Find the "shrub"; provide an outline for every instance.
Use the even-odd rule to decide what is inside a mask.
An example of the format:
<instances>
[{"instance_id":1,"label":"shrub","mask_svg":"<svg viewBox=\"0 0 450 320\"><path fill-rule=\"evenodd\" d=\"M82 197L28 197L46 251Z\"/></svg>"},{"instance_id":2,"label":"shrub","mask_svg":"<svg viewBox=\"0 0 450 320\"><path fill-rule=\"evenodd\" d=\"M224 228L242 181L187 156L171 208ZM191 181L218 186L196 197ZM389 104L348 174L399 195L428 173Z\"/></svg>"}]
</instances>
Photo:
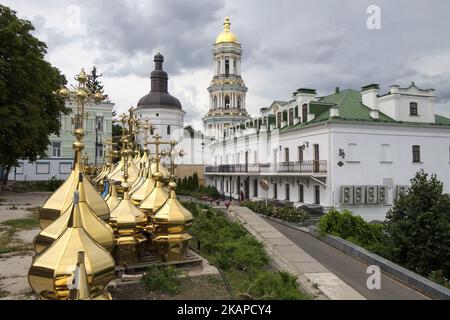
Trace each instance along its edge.
<instances>
[{"instance_id":1,"label":"shrub","mask_svg":"<svg viewBox=\"0 0 450 320\"><path fill-rule=\"evenodd\" d=\"M259 274L256 278L250 285L244 296L255 299L269 299L292 300L306 299L306 296L299 291L299 286L295 276L286 272L264 272Z\"/></svg>"},{"instance_id":2,"label":"shrub","mask_svg":"<svg viewBox=\"0 0 450 320\"><path fill-rule=\"evenodd\" d=\"M286 221L299 223L305 221L308 216L308 214L302 209L280 204L278 205L273 204L269 203L266 206L265 201L256 201L246 200L241 202L241 205L246 207L255 212Z\"/></svg>"},{"instance_id":3,"label":"shrub","mask_svg":"<svg viewBox=\"0 0 450 320\"><path fill-rule=\"evenodd\" d=\"M407 193L398 199L393 208L388 212L385 223L386 227L387 245L390 251L390 258L395 262L426 277L441 272L443 278L450 279L450 196L443 192L443 185L434 174L430 176L421 169L411 181L411 185Z\"/></svg>"},{"instance_id":4,"label":"shrub","mask_svg":"<svg viewBox=\"0 0 450 320\"><path fill-rule=\"evenodd\" d=\"M187 276L187 273L176 268L176 267L168 265L170 266L150 266L147 270L142 280L145 286L147 291L155 291L169 294L174 295L180 292L181 282L181 278Z\"/></svg>"},{"instance_id":5,"label":"shrub","mask_svg":"<svg viewBox=\"0 0 450 320\"><path fill-rule=\"evenodd\" d=\"M379 224L370 224L366 222L359 216L353 215L350 211L346 210L339 211L333 208L328 213L321 217L319 221L319 230L321 233L335 235L360 245L365 246L374 246L383 241L383 225Z\"/></svg>"}]
</instances>

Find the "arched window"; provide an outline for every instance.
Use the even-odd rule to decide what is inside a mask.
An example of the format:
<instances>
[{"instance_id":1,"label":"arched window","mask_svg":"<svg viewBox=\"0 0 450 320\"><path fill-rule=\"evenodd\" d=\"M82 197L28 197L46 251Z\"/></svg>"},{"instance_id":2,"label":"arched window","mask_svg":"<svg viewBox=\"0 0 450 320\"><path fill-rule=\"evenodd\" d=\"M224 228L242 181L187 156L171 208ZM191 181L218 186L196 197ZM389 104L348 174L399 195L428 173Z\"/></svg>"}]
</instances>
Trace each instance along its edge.
<instances>
[{"instance_id":1,"label":"arched window","mask_svg":"<svg viewBox=\"0 0 450 320\"><path fill-rule=\"evenodd\" d=\"M229 60L225 60L225 74L228 78L229 74Z\"/></svg>"},{"instance_id":2,"label":"arched window","mask_svg":"<svg viewBox=\"0 0 450 320\"><path fill-rule=\"evenodd\" d=\"M293 125L294 121L294 109L292 108L290 109L289 110L289 118L288 123L289 125Z\"/></svg>"},{"instance_id":3,"label":"arched window","mask_svg":"<svg viewBox=\"0 0 450 320\"><path fill-rule=\"evenodd\" d=\"M303 104L302 107L302 123L308 122L307 121L307 115L308 111L307 108L307 104Z\"/></svg>"},{"instance_id":4,"label":"arched window","mask_svg":"<svg viewBox=\"0 0 450 320\"><path fill-rule=\"evenodd\" d=\"M171 133L171 128L169 124L167 127L167 135L170 135Z\"/></svg>"},{"instance_id":5,"label":"arched window","mask_svg":"<svg viewBox=\"0 0 450 320\"><path fill-rule=\"evenodd\" d=\"M225 109L229 109L230 107L230 98L227 94L224 99L224 101Z\"/></svg>"},{"instance_id":6,"label":"arched window","mask_svg":"<svg viewBox=\"0 0 450 320\"><path fill-rule=\"evenodd\" d=\"M417 116L418 114L418 104L415 102L410 102L410 115L413 116Z\"/></svg>"},{"instance_id":7,"label":"arched window","mask_svg":"<svg viewBox=\"0 0 450 320\"><path fill-rule=\"evenodd\" d=\"M241 98L239 95L237 98L237 108L240 109L241 107Z\"/></svg>"}]
</instances>

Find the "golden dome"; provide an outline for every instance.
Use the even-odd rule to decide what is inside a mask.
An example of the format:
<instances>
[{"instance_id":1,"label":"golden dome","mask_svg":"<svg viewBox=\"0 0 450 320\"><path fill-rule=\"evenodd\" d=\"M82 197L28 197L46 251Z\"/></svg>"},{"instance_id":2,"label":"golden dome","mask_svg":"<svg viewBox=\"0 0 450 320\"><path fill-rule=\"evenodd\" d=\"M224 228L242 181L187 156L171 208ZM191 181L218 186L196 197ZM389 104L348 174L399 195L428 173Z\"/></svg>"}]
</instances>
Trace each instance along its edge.
<instances>
[{"instance_id":1,"label":"golden dome","mask_svg":"<svg viewBox=\"0 0 450 320\"><path fill-rule=\"evenodd\" d=\"M218 35L216 39L215 44L232 42L235 43L239 44L238 38L237 37L234 33L230 31L230 25L231 25L230 21L228 17L226 17L224 23L223 22L224 27L224 31Z\"/></svg>"},{"instance_id":2,"label":"golden dome","mask_svg":"<svg viewBox=\"0 0 450 320\"><path fill-rule=\"evenodd\" d=\"M160 172L162 175L162 179L161 181L164 182L163 180L165 180L169 178L170 176L170 172L161 164L156 165L156 161L151 164L151 171L157 173L155 172Z\"/></svg>"},{"instance_id":3,"label":"golden dome","mask_svg":"<svg viewBox=\"0 0 450 320\"><path fill-rule=\"evenodd\" d=\"M162 182L158 180L157 182L156 180L156 185L150 193L140 204L139 209L146 213L148 217L149 217L155 213L158 209L162 207L167 200L169 196L167 192L163 189Z\"/></svg>"},{"instance_id":4,"label":"golden dome","mask_svg":"<svg viewBox=\"0 0 450 320\"><path fill-rule=\"evenodd\" d=\"M147 170L143 165L139 163L140 168L139 169L139 173L137 178L136 179L131 185L129 193L131 195L145 182L147 175Z\"/></svg>"},{"instance_id":5,"label":"golden dome","mask_svg":"<svg viewBox=\"0 0 450 320\"><path fill-rule=\"evenodd\" d=\"M152 178L152 175L151 168L147 168L147 176L145 177L145 181L138 187L135 189L131 196L132 202L136 205L137 205L142 201L153 191L155 183L154 182Z\"/></svg>"},{"instance_id":6,"label":"golden dome","mask_svg":"<svg viewBox=\"0 0 450 320\"><path fill-rule=\"evenodd\" d=\"M78 261L78 253L82 251L85 253L85 266L91 297L96 297L103 294L103 290L106 286L114 277L114 270L115 262L111 255L99 244L90 236L83 226L81 214L78 199L78 194L73 199L74 205L71 209L67 227L61 235L44 251L34 259L28 273L28 278L30 285L36 293L45 299L67 299L69 294L69 286L73 277Z\"/></svg>"},{"instance_id":7,"label":"golden dome","mask_svg":"<svg viewBox=\"0 0 450 320\"><path fill-rule=\"evenodd\" d=\"M182 233L185 227L192 225L193 218L192 214L177 200L175 191L176 183L172 182L170 184L170 197L162 207L158 211L153 218L153 222L155 226L166 225L167 227L166 232L170 234L178 233ZM155 230L157 233L159 232Z\"/></svg>"},{"instance_id":8,"label":"golden dome","mask_svg":"<svg viewBox=\"0 0 450 320\"><path fill-rule=\"evenodd\" d=\"M45 229L71 206L73 197L73 192L77 189L79 174L83 171L82 167L81 152L85 145L80 141L75 141L73 145L75 152L75 163L70 175L66 181L48 198L39 212L40 225L41 229ZM109 220L109 209L106 203L93 186L87 179L83 179L83 183L86 194L87 203L92 210L98 217L105 221ZM77 129L75 134L81 136L85 133L81 129Z\"/></svg>"},{"instance_id":9,"label":"golden dome","mask_svg":"<svg viewBox=\"0 0 450 320\"><path fill-rule=\"evenodd\" d=\"M114 230L118 236L132 236L137 234L145 227L147 223L147 219L146 215L136 208L131 201L129 194L129 187L127 182L124 182L123 186L124 192L123 198L117 206L116 208L111 211L110 224L113 226Z\"/></svg>"},{"instance_id":10,"label":"golden dome","mask_svg":"<svg viewBox=\"0 0 450 320\"><path fill-rule=\"evenodd\" d=\"M154 236L153 241L160 257L164 261L173 261L180 260L186 257L188 249L188 242L192 237L186 232L186 228L192 224L193 218L192 214L177 200L175 191L176 187L176 183L172 180L169 184L170 192L170 197L167 201L156 213L152 218L152 223Z\"/></svg>"},{"instance_id":11,"label":"golden dome","mask_svg":"<svg viewBox=\"0 0 450 320\"><path fill-rule=\"evenodd\" d=\"M97 242L110 252L114 246L113 232L112 228L106 223L97 217L96 215L86 203L86 195L84 187L82 174L80 172L79 182L76 189L79 193L79 204L78 204L81 216L81 224L90 236ZM64 213L56 220L46 228L39 233L34 240L35 251L39 254L56 240L67 228L71 214L72 208L75 205L72 201L72 204L65 213Z\"/></svg>"},{"instance_id":12,"label":"golden dome","mask_svg":"<svg viewBox=\"0 0 450 320\"><path fill-rule=\"evenodd\" d=\"M110 193L108 194L106 202L111 212L112 211L117 207L120 202L120 199L118 198L116 186L114 183L110 183Z\"/></svg>"}]
</instances>

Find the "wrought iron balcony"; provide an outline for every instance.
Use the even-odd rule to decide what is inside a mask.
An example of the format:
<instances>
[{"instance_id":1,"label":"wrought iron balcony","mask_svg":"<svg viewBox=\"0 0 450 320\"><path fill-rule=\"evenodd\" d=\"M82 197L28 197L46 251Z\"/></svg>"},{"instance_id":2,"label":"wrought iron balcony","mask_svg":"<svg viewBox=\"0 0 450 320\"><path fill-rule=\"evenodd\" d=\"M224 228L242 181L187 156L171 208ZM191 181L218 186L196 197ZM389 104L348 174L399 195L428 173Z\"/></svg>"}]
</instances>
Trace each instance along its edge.
<instances>
[{"instance_id":1,"label":"wrought iron balcony","mask_svg":"<svg viewBox=\"0 0 450 320\"><path fill-rule=\"evenodd\" d=\"M276 164L267 163L253 164L237 164L215 165L205 166L205 173L327 173L327 160L309 160L307 161L283 162Z\"/></svg>"}]
</instances>

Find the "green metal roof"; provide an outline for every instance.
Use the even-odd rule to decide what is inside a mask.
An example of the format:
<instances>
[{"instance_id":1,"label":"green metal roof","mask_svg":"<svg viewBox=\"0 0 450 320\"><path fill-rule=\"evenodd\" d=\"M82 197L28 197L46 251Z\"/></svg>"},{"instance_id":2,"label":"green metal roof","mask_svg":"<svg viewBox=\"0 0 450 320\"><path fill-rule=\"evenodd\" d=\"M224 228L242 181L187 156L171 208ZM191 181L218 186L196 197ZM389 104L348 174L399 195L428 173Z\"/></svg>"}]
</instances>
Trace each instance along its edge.
<instances>
[{"instance_id":1,"label":"green metal roof","mask_svg":"<svg viewBox=\"0 0 450 320\"><path fill-rule=\"evenodd\" d=\"M289 130L295 128L305 127L314 124L329 121L355 121L379 123L397 124L420 125L425 126L429 125L434 126L438 125L443 126L450 126L450 119L436 114L436 124L430 124L422 123L402 122L396 121L380 111L379 112L379 119L373 119L370 115L371 109L362 103L361 92L354 90L348 89L330 95L318 98L318 100L310 102L310 113L315 114L315 118L309 122L283 127L281 131ZM334 118L330 116L330 108L335 105L339 110L339 117Z\"/></svg>"}]
</instances>

